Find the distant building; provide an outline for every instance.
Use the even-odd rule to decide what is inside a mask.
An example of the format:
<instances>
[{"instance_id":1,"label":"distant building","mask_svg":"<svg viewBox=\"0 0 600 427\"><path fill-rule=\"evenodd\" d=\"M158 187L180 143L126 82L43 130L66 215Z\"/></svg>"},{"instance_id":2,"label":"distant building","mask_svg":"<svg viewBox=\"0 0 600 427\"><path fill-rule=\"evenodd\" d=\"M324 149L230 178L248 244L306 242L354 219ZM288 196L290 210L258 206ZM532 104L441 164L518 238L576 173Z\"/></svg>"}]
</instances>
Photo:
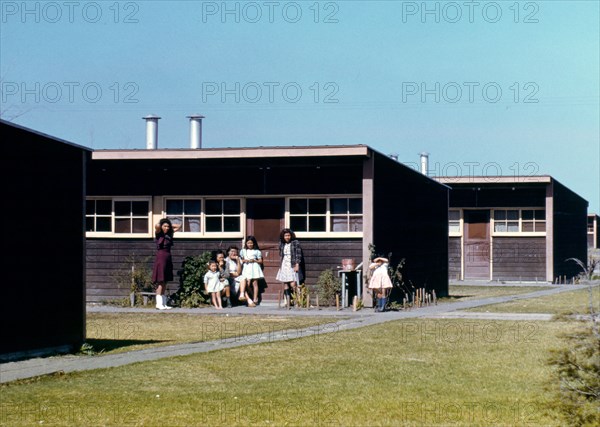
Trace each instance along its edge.
<instances>
[{"instance_id":1,"label":"distant building","mask_svg":"<svg viewBox=\"0 0 600 427\"><path fill-rule=\"evenodd\" d=\"M587 221L587 235L588 247L594 249L600 248L600 232L599 228L600 224L600 217L596 214L592 213L588 214Z\"/></svg>"},{"instance_id":2,"label":"distant building","mask_svg":"<svg viewBox=\"0 0 600 427\"><path fill-rule=\"evenodd\" d=\"M4 196L3 200L5 237L4 258L5 274L1 311L2 337L0 360L9 360L26 356L47 354L54 352L69 352L80 347L85 338L85 236L83 208L85 204L85 172L92 150L1 120L0 129L4 145L2 175Z\"/></svg>"},{"instance_id":3,"label":"distant building","mask_svg":"<svg viewBox=\"0 0 600 427\"><path fill-rule=\"evenodd\" d=\"M472 279L489 280L561 282L579 274L580 270L576 263L566 259L576 258L585 262L587 258L586 241L586 219L588 202L550 176L518 176L514 177L439 177L438 181L451 187L449 210L449 271L451 279L466 280Z\"/></svg>"},{"instance_id":4,"label":"distant building","mask_svg":"<svg viewBox=\"0 0 600 427\"><path fill-rule=\"evenodd\" d=\"M153 225L164 216L183 221L183 230L177 233L173 252L176 276L184 257L235 245L239 247L248 235L256 236L265 260L266 288L262 298L275 300L282 285L274 280L280 261L278 242L280 230L287 226L295 231L303 247L307 268L307 285L313 288L319 275L324 269L340 267L343 258L352 258L366 267L369 261L369 244L375 244L378 254L392 253L392 264L406 258L405 277L416 285L436 290L439 297L448 294L448 188L365 145L348 146L259 147L254 148L113 150L94 150L88 174L87 223L87 300L92 301L124 297L130 291L115 284L114 274L127 266L127 258L133 256L151 262L155 252Z\"/></svg>"}]
</instances>

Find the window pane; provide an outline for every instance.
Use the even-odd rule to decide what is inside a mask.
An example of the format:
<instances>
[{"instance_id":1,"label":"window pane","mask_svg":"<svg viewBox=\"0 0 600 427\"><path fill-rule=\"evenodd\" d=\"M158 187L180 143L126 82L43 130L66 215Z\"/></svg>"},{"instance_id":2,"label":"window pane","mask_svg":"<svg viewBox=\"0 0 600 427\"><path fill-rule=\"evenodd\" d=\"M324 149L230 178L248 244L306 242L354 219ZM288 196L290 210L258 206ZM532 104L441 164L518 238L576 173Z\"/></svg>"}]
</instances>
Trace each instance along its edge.
<instances>
[{"instance_id":1,"label":"window pane","mask_svg":"<svg viewBox=\"0 0 600 427\"><path fill-rule=\"evenodd\" d=\"M300 216L302 217L290 217L290 227L293 231L298 232L303 232L307 231L307 221L306 217Z\"/></svg>"},{"instance_id":2,"label":"window pane","mask_svg":"<svg viewBox=\"0 0 600 427\"><path fill-rule=\"evenodd\" d=\"M361 232L363 229L363 218L361 217L350 217L349 220L349 231L354 232Z\"/></svg>"},{"instance_id":3,"label":"window pane","mask_svg":"<svg viewBox=\"0 0 600 427\"><path fill-rule=\"evenodd\" d=\"M494 231L497 232L505 232L507 231L506 227L506 223L502 222L496 222L494 225Z\"/></svg>"},{"instance_id":4,"label":"window pane","mask_svg":"<svg viewBox=\"0 0 600 427\"><path fill-rule=\"evenodd\" d=\"M507 219L510 220L518 220L519 218L519 211L517 210L508 210L507 213Z\"/></svg>"},{"instance_id":5,"label":"window pane","mask_svg":"<svg viewBox=\"0 0 600 427\"><path fill-rule=\"evenodd\" d=\"M222 213L222 200L206 200L205 205L206 212L205 213L209 215L221 215Z\"/></svg>"},{"instance_id":6,"label":"window pane","mask_svg":"<svg viewBox=\"0 0 600 427\"><path fill-rule=\"evenodd\" d=\"M131 202L127 201L126 202L122 201L115 201L114 205L115 207L115 215L118 216L130 216L131 214Z\"/></svg>"},{"instance_id":7,"label":"window pane","mask_svg":"<svg viewBox=\"0 0 600 427\"><path fill-rule=\"evenodd\" d=\"M101 232L110 232L112 227L111 224L111 217L97 217L96 220L96 230L94 231Z\"/></svg>"},{"instance_id":8,"label":"window pane","mask_svg":"<svg viewBox=\"0 0 600 427\"><path fill-rule=\"evenodd\" d=\"M314 232L322 232L326 231L326 218L325 216L319 217L321 216L317 217L309 217L309 231Z\"/></svg>"},{"instance_id":9,"label":"window pane","mask_svg":"<svg viewBox=\"0 0 600 427\"><path fill-rule=\"evenodd\" d=\"M346 214L348 211L348 199L331 199L330 202L330 210L331 214Z\"/></svg>"},{"instance_id":10,"label":"window pane","mask_svg":"<svg viewBox=\"0 0 600 427\"><path fill-rule=\"evenodd\" d=\"M293 214L305 214L308 212L307 207L307 200L305 199L290 199L290 213Z\"/></svg>"},{"instance_id":11,"label":"window pane","mask_svg":"<svg viewBox=\"0 0 600 427\"><path fill-rule=\"evenodd\" d=\"M129 218L122 218L120 219L115 219L115 233L131 233L131 229L130 220Z\"/></svg>"},{"instance_id":12,"label":"window pane","mask_svg":"<svg viewBox=\"0 0 600 427\"><path fill-rule=\"evenodd\" d=\"M95 231L94 226L94 217L86 217L86 231Z\"/></svg>"},{"instance_id":13,"label":"window pane","mask_svg":"<svg viewBox=\"0 0 600 427\"><path fill-rule=\"evenodd\" d=\"M325 214L326 212L326 205L327 207L326 199L309 199L309 213L312 214Z\"/></svg>"},{"instance_id":14,"label":"window pane","mask_svg":"<svg viewBox=\"0 0 600 427\"><path fill-rule=\"evenodd\" d=\"M184 213L187 215L200 215L201 213L201 201L199 200L185 200L184 209Z\"/></svg>"},{"instance_id":15,"label":"window pane","mask_svg":"<svg viewBox=\"0 0 600 427\"><path fill-rule=\"evenodd\" d=\"M168 216L179 215L183 214L183 201L181 200L167 200L166 207L166 212Z\"/></svg>"},{"instance_id":16,"label":"window pane","mask_svg":"<svg viewBox=\"0 0 600 427\"><path fill-rule=\"evenodd\" d=\"M517 232L519 231L519 227L518 222L507 222L507 231L510 232Z\"/></svg>"},{"instance_id":17,"label":"window pane","mask_svg":"<svg viewBox=\"0 0 600 427\"><path fill-rule=\"evenodd\" d=\"M523 222L522 225L522 231L525 232L533 232L534 230L533 222Z\"/></svg>"},{"instance_id":18,"label":"window pane","mask_svg":"<svg viewBox=\"0 0 600 427\"><path fill-rule=\"evenodd\" d=\"M448 213L449 220L459 221L460 219L460 211L456 211L450 210Z\"/></svg>"},{"instance_id":19,"label":"window pane","mask_svg":"<svg viewBox=\"0 0 600 427\"><path fill-rule=\"evenodd\" d=\"M449 225L449 232L454 233L459 233L460 231L460 224L455 222L450 222ZM497 228L496 226L495 229Z\"/></svg>"},{"instance_id":20,"label":"window pane","mask_svg":"<svg viewBox=\"0 0 600 427\"><path fill-rule=\"evenodd\" d=\"M506 218L506 211L502 210L495 210L494 213L494 220L498 221L505 220Z\"/></svg>"},{"instance_id":21,"label":"window pane","mask_svg":"<svg viewBox=\"0 0 600 427\"><path fill-rule=\"evenodd\" d=\"M148 202L144 201L135 201L133 202L132 203L132 210L133 216L143 216L147 217L148 215Z\"/></svg>"},{"instance_id":22,"label":"window pane","mask_svg":"<svg viewBox=\"0 0 600 427\"><path fill-rule=\"evenodd\" d=\"M544 222L536 222L535 225L535 231L538 232L545 232L546 230L546 223Z\"/></svg>"},{"instance_id":23,"label":"window pane","mask_svg":"<svg viewBox=\"0 0 600 427\"><path fill-rule=\"evenodd\" d=\"M186 232L201 232L200 222L200 218L198 217L186 217L184 223L184 227L183 231Z\"/></svg>"},{"instance_id":24,"label":"window pane","mask_svg":"<svg viewBox=\"0 0 600 427\"><path fill-rule=\"evenodd\" d=\"M348 218L345 216L341 217L331 217L331 219L330 228L332 232L347 232L348 230Z\"/></svg>"},{"instance_id":25,"label":"window pane","mask_svg":"<svg viewBox=\"0 0 600 427\"><path fill-rule=\"evenodd\" d=\"M532 210L523 210L522 213L522 219L525 220L532 220L534 217L534 211Z\"/></svg>"},{"instance_id":26,"label":"window pane","mask_svg":"<svg viewBox=\"0 0 600 427\"><path fill-rule=\"evenodd\" d=\"M86 200L86 214L89 215L93 215L95 212L95 200Z\"/></svg>"},{"instance_id":27,"label":"window pane","mask_svg":"<svg viewBox=\"0 0 600 427\"><path fill-rule=\"evenodd\" d=\"M236 232L240 231L240 218L238 217L224 217L224 231L227 232Z\"/></svg>"},{"instance_id":28,"label":"window pane","mask_svg":"<svg viewBox=\"0 0 600 427\"><path fill-rule=\"evenodd\" d=\"M132 220L133 224L133 233L147 233L148 231L148 220L146 219L134 219Z\"/></svg>"},{"instance_id":29,"label":"window pane","mask_svg":"<svg viewBox=\"0 0 600 427\"><path fill-rule=\"evenodd\" d=\"M349 213L352 214L362 214L362 199L360 198L351 198L353 199L349 199Z\"/></svg>"},{"instance_id":30,"label":"window pane","mask_svg":"<svg viewBox=\"0 0 600 427\"><path fill-rule=\"evenodd\" d=\"M239 215L241 211L240 204L240 200L224 200L223 203L223 213L227 215Z\"/></svg>"},{"instance_id":31,"label":"window pane","mask_svg":"<svg viewBox=\"0 0 600 427\"><path fill-rule=\"evenodd\" d=\"M112 201L110 200L97 200L96 203L96 214L99 215L112 215Z\"/></svg>"},{"instance_id":32,"label":"window pane","mask_svg":"<svg viewBox=\"0 0 600 427\"><path fill-rule=\"evenodd\" d=\"M535 218L538 220L545 220L545 210L536 210L535 213Z\"/></svg>"},{"instance_id":33,"label":"window pane","mask_svg":"<svg viewBox=\"0 0 600 427\"><path fill-rule=\"evenodd\" d=\"M206 220L206 231L209 232L221 232L222 230L222 217L207 217Z\"/></svg>"},{"instance_id":34,"label":"window pane","mask_svg":"<svg viewBox=\"0 0 600 427\"><path fill-rule=\"evenodd\" d=\"M167 216L168 219L171 220L171 221L173 225L178 224L182 224L182 217L180 216Z\"/></svg>"}]
</instances>

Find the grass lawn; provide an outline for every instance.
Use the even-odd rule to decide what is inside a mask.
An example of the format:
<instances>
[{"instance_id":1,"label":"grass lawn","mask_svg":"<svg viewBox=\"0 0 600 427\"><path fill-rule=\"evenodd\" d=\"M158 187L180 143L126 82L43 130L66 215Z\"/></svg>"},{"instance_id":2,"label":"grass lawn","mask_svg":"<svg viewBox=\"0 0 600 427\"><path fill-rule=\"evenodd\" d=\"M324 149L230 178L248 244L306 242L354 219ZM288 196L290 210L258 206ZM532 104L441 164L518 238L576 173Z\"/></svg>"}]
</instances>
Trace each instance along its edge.
<instances>
[{"instance_id":1,"label":"grass lawn","mask_svg":"<svg viewBox=\"0 0 600 427\"><path fill-rule=\"evenodd\" d=\"M554 295L541 297L498 304L484 306L466 310L464 311L489 312L533 313L570 314L589 314L590 310L590 293L588 289L583 290L575 290ZM592 299L596 312L600 312L600 285L597 284L592 287Z\"/></svg>"},{"instance_id":2,"label":"grass lawn","mask_svg":"<svg viewBox=\"0 0 600 427\"><path fill-rule=\"evenodd\" d=\"M87 343L91 344L96 352L104 350L103 354L137 350L143 348L184 343L208 341L255 334L262 334L287 329L299 329L333 322L343 319L343 317L267 316L255 315L235 316L174 313L92 313L87 313Z\"/></svg>"},{"instance_id":3,"label":"grass lawn","mask_svg":"<svg viewBox=\"0 0 600 427\"><path fill-rule=\"evenodd\" d=\"M348 331L281 342L269 343L107 369L20 382L0 386L3 425L82 425L146 425L151 426L230 425L335 425L354 426L377 425L447 425L458 426L561 425L557 412L551 405L555 395L547 388L551 369L546 365L549 349L561 346L557 335L574 327L574 322L527 322L411 319Z\"/></svg>"},{"instance_id":4,"label":"grass lawn","mask_svg":"<svg viewBox=\"0 0 600 427\"><path fill-rule=\"evenodd\" d=\"M540 286L477 286L449 285L449 292L450 296L446 298L442 298L438 301L442 302L465 301L480 298L494 297L529 293L549 289L552 287Z\"/></svg>"}]
</instances>

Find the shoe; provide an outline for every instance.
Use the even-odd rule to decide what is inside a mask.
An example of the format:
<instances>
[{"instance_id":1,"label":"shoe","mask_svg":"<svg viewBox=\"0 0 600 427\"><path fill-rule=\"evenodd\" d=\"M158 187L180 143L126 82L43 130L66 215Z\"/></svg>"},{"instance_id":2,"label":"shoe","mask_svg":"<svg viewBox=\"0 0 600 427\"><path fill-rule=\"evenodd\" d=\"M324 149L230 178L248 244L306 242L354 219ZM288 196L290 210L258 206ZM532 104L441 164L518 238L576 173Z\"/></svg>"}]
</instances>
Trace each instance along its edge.
<instances>
[{"instance_id":1,"label":"shoe","mask_svg":"<svg viewBox=\"0 0 600 427\"><path fill-rule=\"evenodd\" d=\"M230 298L226 298L226 303L227 301L226 307L228 308L232 308L232 306Z\"/></svg>"},{"instance_id":2,"label":"shoe","mask_svg":"<svg viewBox=\"0 0 600 427\"><path fill-rule=\"evenodd\" d=\"M246 299L245 295L240 295L238 298L239 301L245 301Z\"/></svg>"}]
</instances>

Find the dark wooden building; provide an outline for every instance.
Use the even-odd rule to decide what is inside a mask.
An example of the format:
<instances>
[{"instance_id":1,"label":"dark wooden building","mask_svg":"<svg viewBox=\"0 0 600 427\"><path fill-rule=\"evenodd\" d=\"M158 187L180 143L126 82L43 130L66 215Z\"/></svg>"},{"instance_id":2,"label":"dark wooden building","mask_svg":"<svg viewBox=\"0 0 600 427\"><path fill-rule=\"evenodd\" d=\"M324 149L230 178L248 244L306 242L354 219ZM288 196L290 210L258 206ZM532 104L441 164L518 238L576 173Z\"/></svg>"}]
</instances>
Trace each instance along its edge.
<instances>
[{"instance_id":1,"label":"dark wooden building","mask_svg":"<svg viewBox=\"0 0 600 427\"><path fill-rule=\"evenodd\" d=\"M5 233L4 264L7 275L4 280L1 314L2 334L0 360L8 360L29 355L39 355L54 352L67 352L80 348L85 336L85 236L84 219L86 167L91 156L91 150L0 120L0 127L4 148L2 173L5 197L3 201Z\"/></svg>"},{"instance_id":2,"label":"dark wooden building","mask_svg":"<svg viewBox=\"0 0 600 427\"><path fill-rule=\"evenodd\" d=\"M274 278L279 265L278 238L281 228L291 227L302 243L307 265L307 285L313 286L322 270L339 267L343 258L351 258L368 265L370 243L375 244L379 254L393 253L392 264L406 257L405 277L416 285L434 289L442 296L448 293L448 224L447 219L448 191L447 187L364 145L346 146L230 148L226 149L94 150L88 175L87 222L87 300L92 301L122 297L130 292L114 281L115 272L127 268L127 261L134 257L151 263L154 256L153 225L162 217L177 218L183 222L183 230L177 233L174 248L175 278L185 256L235 245L239 247L246 236L255 235L263 253L267 286L263 299L274 299L281 286Z\"/></svg>"},{"instance_id":3,"label":"dark wooden building","mask_svg":"<svg viewBox=\"0 0 600 427\"><path fill-rule=\"evenodd\" d=\"M550 176L508 177L472 177L441 177L436 179L451 187L449 214L449 260L450 278L460 280L475 279L488 280L564 282L579 274L580 270L576 263L566 259L577 258L585 262L587 258L586 241L586 221L588 202Z\"/></svg>"},{"instance_id":4,"label":"dark wooden building","mask_svg":"<svg viewBox=\"0 0 600 427\"><path fill-rule=\"evenodd\" d=\"M600 217L596 214L592 213L588 214L587 221L587 236L588 248L595 249L600 248L600 232L599 228L600 224Z\"/></svg>"}]
</instances>

